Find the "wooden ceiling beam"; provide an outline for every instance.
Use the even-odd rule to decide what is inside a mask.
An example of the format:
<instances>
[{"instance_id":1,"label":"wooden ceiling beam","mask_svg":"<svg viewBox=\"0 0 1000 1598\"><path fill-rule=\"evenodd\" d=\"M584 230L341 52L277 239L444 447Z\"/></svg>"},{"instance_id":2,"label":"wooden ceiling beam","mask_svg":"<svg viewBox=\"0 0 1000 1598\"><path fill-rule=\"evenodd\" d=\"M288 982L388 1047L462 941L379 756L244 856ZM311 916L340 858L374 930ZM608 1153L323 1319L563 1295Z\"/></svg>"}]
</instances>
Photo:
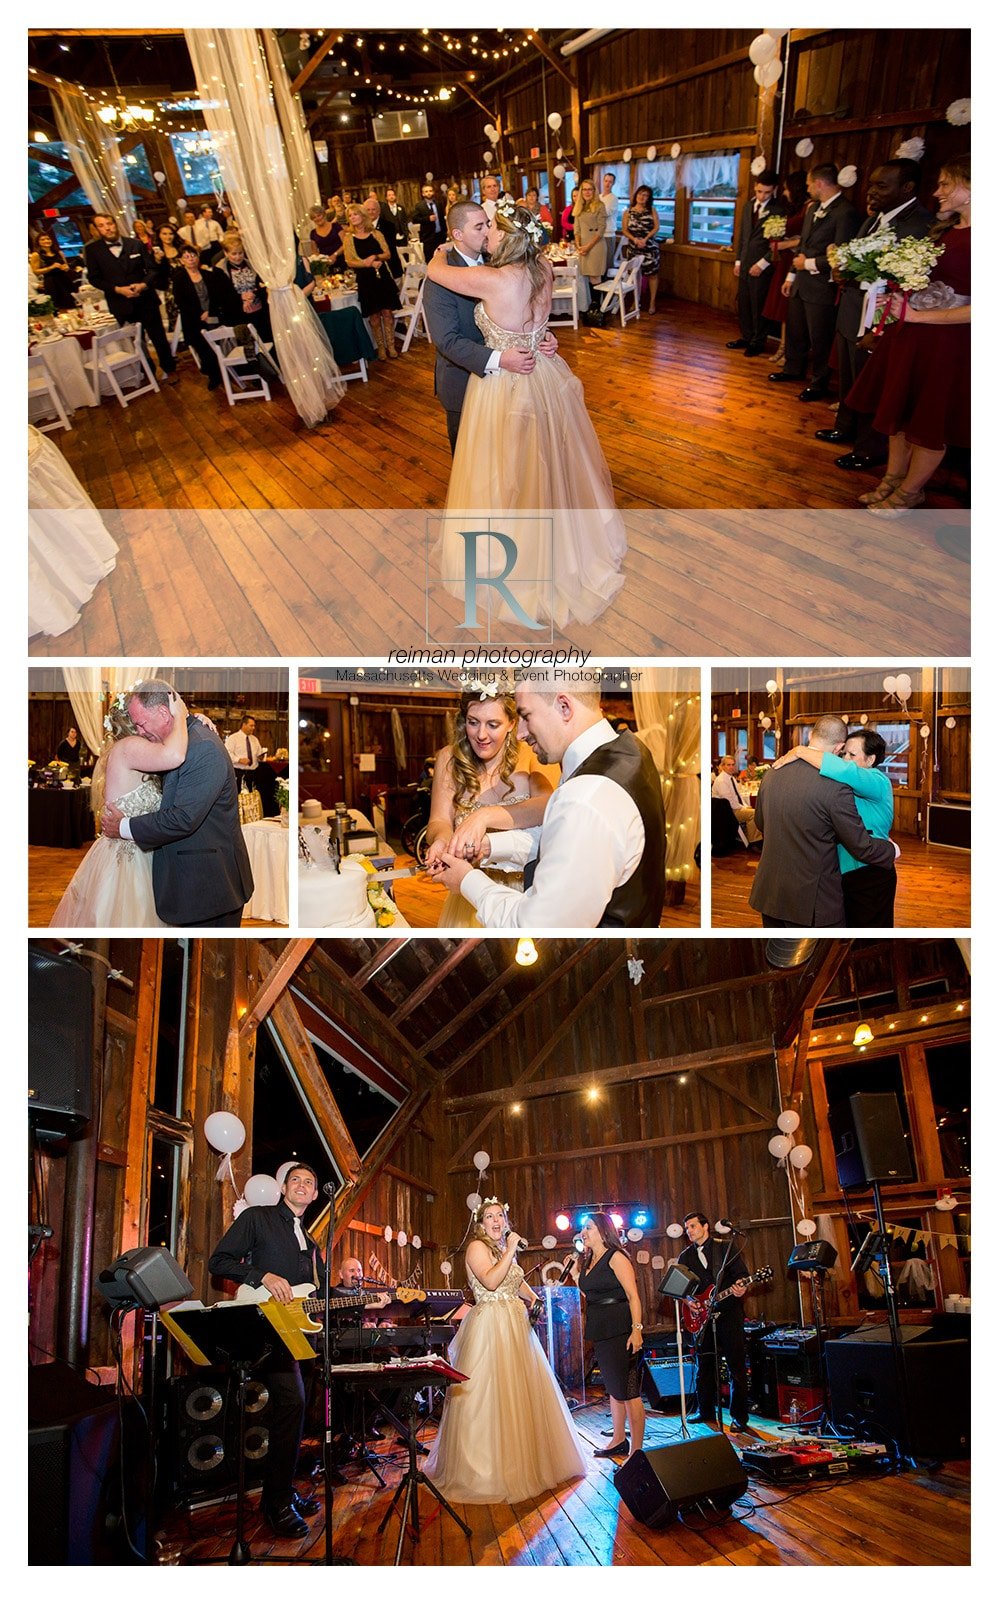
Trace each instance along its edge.
<instances>
[{"instance_id":1,"label":"wooden ceiling beam","mask_svg":"<svg viewBox=\"0 0 1000 1598\"><path fill-rule=\"evenodd\" d=\"M363 1171L352 1187L344 1188L334 1201L332 1217L334 1245L338 1242L353 1217L362 1206L376 1180L385 1172L390 1155L424 1108L431 1096L431 1090L427 1088L413 1094L411 1100L401 1108L377 1141L365 1159Z\"/></svg>"},{"instance_id":2,"label":"wooden ceiling beam","mask_svg":"<svg viewBox=\"0 0 1000 1598\"><path fill-rule=\"evenodd\" d=\"M556 982L570 970L596 946L598 940L592 939L579 946L552 972L513 1007L511 1011L484 1034L441 1074L445 1082L471 1060L475 1058L484 1048L509 1026L511 1022L533 1004Z\"/></svg>"},{"instance_id":3,"label":"wooden ceiling beam","mask_svg":"<svg viewBox=\"0 0 1000 1598\"><path fill-rule=\"evenodd\" d=\"M309 938L294 940L287 946L276 961L262 942L259 953L259 968L264 974L264 981L251 1006L239 1023L239 1038L241 1042L257 1029L282 993L286 990L289 982L312 948L315 940Z\"/></svg>"},{"instance_id":4,"label":"wooden ceiling beam","mask_svg":"<svg viewBox=\"0 0 1000 1598\"><path fill-rule=\"evenodd\" d=\"M423 1075L425 1081L438 1082L441 1074L412 1043L399 1032L392 1022L371 1000L328 952L328 947L321 942L315 944L315 958L324 966L344 995L359 1007L376 1027L399 1051L404 1061L412 1061L415 1070Z\"/></svg>"},{"instance_id":5,"label":"wooden ceiling beam","mask_svg":"<svg viewBox=\"0 0 1000 1598\"><path fill-rule=\"evenodd\" d=\"M971 1022L971 999L954 997L943 1002L876 1018L871 1016L866 1017L875 1035L866 1052L869 1057L887 1048L902 1049L906 1044L920 1043L932 1037L935 1042L940 1041L942 1033L961 1035L968 1032ZM859 1058L859 1052L852 1043L856 1021L852 1018L809 1034L808 1053L810 1057L830 1061L847 1058Z\"/></svg>"},{"instance_id":6,"label":"wooden ceiling beam","mask_svg":"<svg viewBox=\"0 0 1000 1598\"><path fill-rule=\"evenodd\" d=\"M784 1025L776 1029L775 1044L777 1048L789 1048L803 1029L802 1021L807 1010L811 1016L824 997L854 944L852 939L834 939L822 944L819 959L805 975L803 983L789 1001L788 1015Z\"/></svg>"},{"instance_id":7,"label":"wooden ceiling beam","mask_svg":"<svg viewBox=\"0 0 1000 1598\"><path fill-rule=\"evenodd\" d=\"M576 88L576 80L573 70L558 56L551 49L535 29L527 29L526 34L540 54L546 61L572 88ZM572 60L575 68L576 60L575 56Z\"/></svg>"},{"instance_id":8,"label":"wooden ceiling beam","mask_svg":"<svg viewBox=\"0 0 1000 1598\"><path fill-rule=\"evenodd\" d=\"M181 28L160 28L142 27L138 28L97 28L93 29L77 28L31 28L27 30L29 37L71 38L76 37L110 38L121 37L133 38L156 37L182 37L185 31Z\"/></svg>"},{"instance_id":9,"label":"wooden ceiling beam","mask_svg":"<svg viewBox=\"0 0 1000 1598\"><path fill-rule=\"evenodd\" d=\"M468 938L456 944L423 981L394 1012L392 1019L394 1025L399 1026L414 1010L418 1009L447 976L470 954L478 948L481 940L477 938Z\"/></svg>"},{"instance_id":10,"label":"wooden ceiling beam","mask_svg":"<svg viewBox=\"0 0 1000 1598\"><path fill-rule=\"evenodd\" d=\"M750 974L679 990L669 994L646 997L640 997L640 1003L644 1006L661 1006L709 996L718 993L726 993L752 987L772 984L776 981L794 975L793 971L776 970Z\"/></svg>"},{"instance_id":11,"label":"wooden ceiling beam","mask_svg":"<svg viewBox=\"0 0 1000 1598\"><path fill-rule=\"evenodd\" d=\"M724 1068L751 1063L772 1057L773 1047L771 1038L762 1038L751 1042L717 1047L687 1054L642 1061L530 1082L525 1080L527 1072L515 1084L457 1098L445 1099L444 1108L447 1114L460 1114L485 1105L495 1105L498 1109L511 1102L578 1092L589 1085L603 1087L713 1068ZM576 1020L583 1006L582 1002L546 1044L529 1069L541 1063L570 1022ZM587 994L588 1002L595 994Z\"/></svg>"},{"instance_id":12,"label":"wooden ceiling beam","mask_svg":"<svg viewBox=\"0 0 1000 1598\"><path fill-rule=\"evenodd\" d=\"M592 1161L599 1158L633 1154L699 1142L714 1142L719 1139L745 1136L771 1130L773 1126L773 1119L761 1119L743 1124L650 1138L616 1144L592 1145L579 1149L547 1151L543 1154L492 1159L490 1169L529 1166L534 1170L551 1163L581 1160Z\"/></svg>"},{"instance_id":13,"label":"wooden ceiling beam","mask_svg":"<svg viewBox=\"0 0 1000 1598\"><path fill-rule=\"evenodd\" d=\"M479 992L465 1008L458 1012L436 1033L424 1045L425 1054L431 1055L457 1031L461 1030L476 1013L485 1006L516 977L520 969L515 963L510 962L495 979ZM443 1076L445 1080L450 1072L444 1072Z\"/></svg>"},{"instance_id":14,"label":"wooden ceiling beam","mask_svg":"<svg viewBox=\"0 0 1000 1598\"><path fill-rule=\"evenodd\" d=\"M383 968L408 941L405 937L381 941L376 952L355 974L353 980L356 986L361 989Z\"/></svg>"},{"instance_id":15,"label":"wooden ceiling beam","mask_svg":"<svg viewBox=\"0 0 1000 1598\"><path fill-rule=\"evenodd\" d=\"M290 86L291 95L299 94L306 83L307 84L330 51L332 46L336 41L336 29L327 34L323 42L299 73Z\"/></svg>"}]
</instances>

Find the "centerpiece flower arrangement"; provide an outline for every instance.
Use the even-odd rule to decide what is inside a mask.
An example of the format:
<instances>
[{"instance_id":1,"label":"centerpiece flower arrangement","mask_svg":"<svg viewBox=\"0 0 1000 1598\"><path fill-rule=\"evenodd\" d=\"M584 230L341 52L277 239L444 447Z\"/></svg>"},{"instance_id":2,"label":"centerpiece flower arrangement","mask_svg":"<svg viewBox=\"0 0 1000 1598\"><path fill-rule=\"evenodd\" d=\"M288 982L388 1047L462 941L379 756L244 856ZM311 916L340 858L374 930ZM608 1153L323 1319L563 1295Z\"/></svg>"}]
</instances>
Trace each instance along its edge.
<instances>
[{"instance_id":1,"label":"centerpiece flower arrangement","mask_svg":"<svg viewBox=\"0 0 1000 1598\"><path fill-rule=\"evenodd\" d=\"M290 787L288 778L277 778L275 789L275 795L279 808L281 825L288 827L289 821Z\"/></svg>"}]
</instances>

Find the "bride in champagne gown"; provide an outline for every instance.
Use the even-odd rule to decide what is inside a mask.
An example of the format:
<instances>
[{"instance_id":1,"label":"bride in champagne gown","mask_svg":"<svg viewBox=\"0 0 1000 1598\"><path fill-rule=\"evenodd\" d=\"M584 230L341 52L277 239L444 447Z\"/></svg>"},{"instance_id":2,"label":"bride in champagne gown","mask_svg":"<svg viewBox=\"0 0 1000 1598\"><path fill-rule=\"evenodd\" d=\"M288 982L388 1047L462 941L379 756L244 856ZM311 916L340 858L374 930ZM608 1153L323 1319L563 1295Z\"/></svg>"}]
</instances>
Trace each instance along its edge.
<instances>
[{"instance_id":1,"label":"bride in champagne gown","mask_svg":"<svg viewBox=\"0 0 1000 1598\"><path fill-rule=\"evenodd\" d=\"M584 1476L588 1467L562 1394L529 1322L525 1307L537 1301L515 1257L519 1236L509 1231L505 1208L493 1197L477 1210L474 1234L466 1253L466 1269L475 1300L449 1349L449 1361L469 1379L448 1389L439 1430L423 1472L446 1498L461 1503L521 1503L563 1482Z\"/></svg>"},{"instance_id":2,"label":"bride in champagne gown","mask_svg":"<svg viewBox=\"0 0 1000 1598\"><path fill-rule=\"evenodd\" d=\"M513 694L494 683L475 680L462 695L454 742L437 753L427 834L428 846L427 867L433 878L436 860L449 851L456 827L475 814L485 830L509 826L530 827L539 825L552 787L527 747L517 739L517 711ZM459 893L449 892L437 924L441 927L480 927L472 905ZM488 874L508 887L523 889L523 872L486 867Z\"/></svg>"},{"instance_id":3,"label":"bride in champagne gown","mask_svg":"<svg viewBox=\"0 0 1000 1598\"><path fill-rule=\"evenodd\" d=\"M130 839L98 837L74 875L49 923L56 927L158 927L164 925L156 913L152 882L153 851L144 851ZM110 737L95 767L91 793L94 812L99 816L107 795L128 818L157 812L162 801L159 773L182 765L187 751L186 707L177 695L171 696L172 730L161 744L140 736L127 710L128 691L115 695L103 724Z\"/></svg>"},{"instance_id":4,"label":"bride in champagne gown","mask_svg":"<svg viewBox=\"0 0 1000 1598\"><path fill-rule=\"evenodd\" d=\"M459 529L485 517L497 518L492 526L516 540L517 559L507 583L521 610L534 621L550 619L558 626L597 619L625 582L620 569L627 547L624 523L615 506L610 475L586 407L582 385L561 357L538 357L531 373L521 374L501 369L467 385L448 493L440 552L442 577L449 592L464 596L466 542ZM447 264L445 246L428 263L428 277L452 292L476 299L475 320L490 350L525 349L534 354L546 333L552 295L552 270L542 254L547 238L531 212L507 199L499 204L489 234L490 264L460 268ZM477 575L498 574L501 557L496 539L477 539ZM479 588L479 595L493 599L493 591Z\"/></svg>"}]
</instances>

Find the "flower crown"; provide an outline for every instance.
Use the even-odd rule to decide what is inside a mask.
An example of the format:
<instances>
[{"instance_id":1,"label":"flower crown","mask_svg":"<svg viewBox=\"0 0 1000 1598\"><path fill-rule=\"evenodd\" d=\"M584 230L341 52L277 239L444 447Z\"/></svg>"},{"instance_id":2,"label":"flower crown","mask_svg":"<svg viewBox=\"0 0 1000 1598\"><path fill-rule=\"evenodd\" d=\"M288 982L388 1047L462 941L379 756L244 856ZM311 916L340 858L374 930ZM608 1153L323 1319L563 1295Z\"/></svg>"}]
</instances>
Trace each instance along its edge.
<instances>
[{"instance_id":1,"label":"flower crown","mask_svg":"<svg viewBox=\"0 0 1000 1598\"><path fill-rule=\"evenodd\" d=\"M505 1202L501 1201L498 1196L494 1195L482 1200L477 1208L477 1217L481 1217L487 1208L495 1206L501 1207L506 1215L509 1211L509 1205Z\"/></svg>"},{"instance_id":2,"label":"flower crown","mask_svg":"<svg viewBox=\"0 0 1000 1598\"><path fill-rule=\"evenodd\" d=\"M470 694L477 694L482 701L496 699L514 692L514 677L512 672L501 670L492 678L481 677L466 673L459 674L458 680L464 692Z\"/></svg>"},{"instance_id":3,"label":"flower crown","mask_svg":"<svg viewBox=\"0 0 1000 1598\"><path fill-rule=\"evenodd\" d=\"M109 710L114 709L122 714L126 713L128 701L132 696L132 689L118 691L111 699L109 703ZM110 714L106 714L103 719L103 725L106 732L111 733L114 729Z\"/></svg>"},{"instance_id":4,"label":"flower crown","mask_svg":"<svg viewBox=\"0 0 1000 1598\"><path fill-rule=\"evenodd\" d=\"M508 194L497 202L496 209L510 223L514 230L526 233L537 247L544 242L544 231L540 223L532 217L527 222L518 220L516 216L517 204Z\"/></svg>"}]
</instances>

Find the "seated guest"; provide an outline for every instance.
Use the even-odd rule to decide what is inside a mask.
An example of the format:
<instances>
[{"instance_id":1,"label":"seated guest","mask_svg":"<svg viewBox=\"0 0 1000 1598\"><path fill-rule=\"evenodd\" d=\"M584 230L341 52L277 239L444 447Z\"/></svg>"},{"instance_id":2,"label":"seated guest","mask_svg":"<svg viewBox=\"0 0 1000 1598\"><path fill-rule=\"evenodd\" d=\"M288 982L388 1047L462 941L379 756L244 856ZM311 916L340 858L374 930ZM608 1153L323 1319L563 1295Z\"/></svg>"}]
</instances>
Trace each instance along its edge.
<instances>
[{"instance_id":1,"label":"seated guest","mask_svg":"<svg viewBox=\"0 0 1000 1598\"><path fill-rule=\"evenodd\" d=\"M82 746L78 731L74 725L67 729L66 735L57 748L56 759L70 766L80 766L82 753Z\"/></svg>"},{"instance_id":2,"label":"seated guest","mask_svg":"<svg viewBox=\"0 0 1000 1598\"><path fill-rule=\"evenodd\" d=\"M539 191L536 187L530 187L526 192L523 202L524 207L531 212L544 228L549 239L551 239L553 228L552 214L548 206L540 204Z\"/></svg>"},{"instance_id":3,"label":"seated guest","mask_svg":"<svg viewBox=\"0 0 1000 1598\"><path fill-rule=\"evenodd\" d=\"M97 237L85 246L86 271L91 285L104 293L110 311L120 326L139 323L154 349L166 383L171 384L178 382L175 359L170 349L159 301L154 285L157 268L152 256L137 240L122 238L116 220L109 213L94 213L93 226Z\"/></svg>"},{"instance_id":4,"label":"seated guest","mask_svg":"<svg viewBox=\"0 0 1000 1598\"><path fill-rule=\"evenodd\" d=\"M328 257L336 270L343 269L343 257L342 228L339 222L330 218L322 206L310 207L310 217L309 248L311 254Z\"/></svg>"},{"instance_id":5,"label":"seated guest","mask_svg":"<svg viewBox=\"0 0 1000 1598\"><path fill-rule=\"evenodd\" d=\"M225 289L220 274L212 267L202 265L200 253L195 245L185 244L180 253L180 264L171 275L171 287L187 346L196 356L202 371L207 376L207 386L211 391L220 386L222 379L216 352L203 336L205 328L217 327L222 319L221 308L225 295Z\"/></svg>"},{"instance_id":6,"label":"seated guest","mask_svg":"<svg viewBox=\"0 0 1000 1598\"><path fill-rule=\"evenodd\" d=\"M735 756L727 755L721 761L719 771L712 784L712 797L725 800L730 806L739 825L739 834L744 847L761 840L761 835L755 824L753 808L747 803L736 781L737 762Z\"/></svg>"},{"instance_id":7,"label":"seated guest","mask_svg":"<svg viewBox=\"0 0 1000 1598\"><path fill-rule=\"evenodd\" d=\"M223 256L214 269L225 278L222 294L220 321L228 325L251 324L262 339L269 344L272 340L267 291L261 279L246 257L241 236L237 233L228 233L223 240Z\"/></svg>"},{"instance_id":8,"label":"seated guest","mask_svg":"<svg viewBox=\"0 0 1000 1598\"><path fill-rule=\"evenodd\" d=\"M68 310L74 307L73 291L79 274L79 267L67 261L53 235L49 232L42 232L37 235L34 251L29 255L29 264L39 279L42 292L52 300L55 310Z\"/></svg>"},{"instance_id":9,"label":"seated guest","mask_svg":"<svg viewBox=\"0 0 1000 1598\"><path fill-rule=\"evenodd\" d=\"M623 245L622 257L627 260L641 254L643 258L642 276L649 289L648 313L655 313L660 271L660 245L655 241L660 227L660 219L653 205L653 191L648 185L640 185L636 190L630 206L623 215L622 224Z\"/></svg>"},{"instance_id":10,"label":"seated guest","mask_svg":"<svg viewBox=\"0 0 1000 1598\"><path fill-rule=\"evenodd\" d=\"M200 252L203 264L209 264L220 251L224 235L223 229L215 217L211 205L206 204L201 209L201 213L194 225L194 241Z\"/></svg>"}]
</instances>

